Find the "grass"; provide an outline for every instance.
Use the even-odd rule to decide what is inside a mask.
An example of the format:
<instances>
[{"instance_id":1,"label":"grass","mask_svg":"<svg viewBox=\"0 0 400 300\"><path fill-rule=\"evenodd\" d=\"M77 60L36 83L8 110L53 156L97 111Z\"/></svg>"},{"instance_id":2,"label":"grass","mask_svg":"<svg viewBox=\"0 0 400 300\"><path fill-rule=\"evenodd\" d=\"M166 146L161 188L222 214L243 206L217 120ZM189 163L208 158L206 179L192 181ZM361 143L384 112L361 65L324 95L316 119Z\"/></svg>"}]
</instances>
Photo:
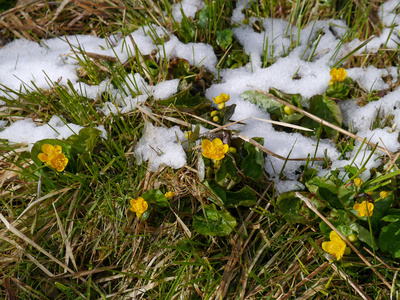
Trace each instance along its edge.
<instances>
[{"instance_id":1,"label":"grass","mask_svg":"<svg viewBox=\"0 0 400 300\"><path fill-rule=\"evenodd\" d=\"M54 172L49 168L36 165L25 145L14 145L3 139L0 148L0 252L0 269L3 276L0 280L0 297L12 299L298 299L390 299L397 296L399 263L387 253L379 251L372 255L366 242L359 249L369 260L369 264L355 254L339 263L327 261L321 246L324 238L315 216L302 223L288 222L270 178L263 172L259 180L253 180L241 171L239 187L248 186L257 199L251 207L231 207L228 212L236 219L237 225L229 235L221 237L199 234L193 224L196 215L202 212L212 197L210 190L199 178L199 147L189 148L187 165L180 169L163 168L151 173L145 164L138 165L134 150L143 133L145 119L164 128L179 124L184 132L190 129L187 123L205 122L210 106L181 111L172 104L163 105L150 98L145 105L150 110L138 109L128 113L104 115L100 111L114 97L104 92L96 100L80 96L73 87L55 84L46 89L14 91L1 86L15 101L5 98L0 117L11 122L32 117L39 124L46 124L53 115L62 115L65 121L88 127L104 126L108 138L96 140L95 146L77 158L77 172ZM99 2L50 2L39 0L28 4L21 4L0 13L0 19L5 27L1 32L0 40L7 42L19 37L34 40L72 34L90 34L104 37L120 32L124 35L145 25L162 25L184 42L204 42L213 45L221 68L246 64L249 59L235 40L226 48L217 43L222 30L233 28L229 18L237 3L233 1L206 1L207 7L194 20L185 16L180 24L174 20L171 8L174 1L134 1L110 0ZM73 50L81 54L79 73L81 82L96 85L108 77L113 86L127 95L139 93L136 81L127 82L128 74L136 72L152 83L174 78L185 80L189 88L180 92L179 97L204 97L204 90L218 79L197 66L189 66L182 76L180 63L160 54L160 59L141 55L136 48L127 62L91 56L79 48ZM243 11L247 19L273 17L290 20L299 30L318 19L343 18L351 29L343 38L343 44L355 38L366 40L380 32L381 25L375 25L378 1L336 1L320 3L318 11L314 9L318 1L302 1L254 1ZM129 209L129 200L140 196L152 189L176 192L168 207L156 206L146 221L139 220ZM355 55L352 51L343 61L347 68L363 66L398 66L398 57L392 49L381 48L376 54ZM393 209L398 208L396 181L398 173L386 173L383 165L375 172L377 179L371 183L370 190L388 188L393 194ZM354 147L354 137L341 133L337 146L346 154L346 149ZM392 126L391 117L378 112L379 117L371 125L377 127ZM266 40L264 67L273 64L276 58ZM370 95L361 88L351 92L367 102L380 95ZM310 162L301 177L313 179L315 172ZM303 58L311 60L319 39L310 42L311 54ZM385 163L396 163L396 157L382 157ZM353 177L358 174L353 165L346 170ZM253 27L261 32L260 22L255 21ZM289 53L300 40L293 40ZM298 34L288 27L287 35ZM162 54L163 41L157 41ZM303 218L309 211L298 214Z\"/></svg>"}]
</instances>

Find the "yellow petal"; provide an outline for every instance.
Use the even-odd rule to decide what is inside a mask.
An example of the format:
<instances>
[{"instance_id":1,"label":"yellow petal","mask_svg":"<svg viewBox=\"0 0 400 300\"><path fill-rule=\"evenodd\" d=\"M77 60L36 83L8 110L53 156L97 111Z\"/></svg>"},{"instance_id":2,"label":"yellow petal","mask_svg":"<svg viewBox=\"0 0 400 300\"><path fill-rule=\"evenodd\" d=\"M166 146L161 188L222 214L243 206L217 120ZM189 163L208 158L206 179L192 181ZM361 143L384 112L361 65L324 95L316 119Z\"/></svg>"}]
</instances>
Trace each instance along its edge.
<instances>
[{"instance_id":1,"label":"yellow petal","mask_svg":"<svg viewBox=\"0 0 400 300\"><path fill-rule=\"evenodd\" d=\"M222 139L216 138L212 141L213 146L216 147L224 144L223 143L221 140Z\"/></svg>"},{"instance_id":2,"label":"yellow petal","mask_svg":"<svg viewBox=\"0 0 400 300\"><path fill-rule=\"evenodd\" d=\"M211 148L212 146L212 142L210 140L206 139L203 140L201 145L203 150L207 150Z\"/></svg>"},{"instance_id":3,"label":"yellow petal","mask_svg":"<svg viewBox=\"0 0 400 300\"><path fill-rule=\"evenodd\" d=\"M39 153L38 156L39 160L43 162L47 162L49 158L47 157L49 156L44 153Z\"/></svg>"},{"instance_id":4,"label":"yellow petal","mask_svg":"<svg viewBox=\"0 0 400 300\"><path fill-rule=\"evenodd\" d=\"M57 170L57 171L61 172L64 170L68 163L68 158L66 158L64 154L60 153L59 153L55 155L46 163L50 163L50 166Z\"/></svg>"},{"instance_id":5,"label":"yellow petal","mask_svg":"<svg viewBox=\"0 0 400 300\"><path fill-rule=\"evenodd\" d=\"M43 144L41 148L41 149L45 154L49 154L54 151L54 146L53 146L49 144Z\"/></svg>"}]
</instances>

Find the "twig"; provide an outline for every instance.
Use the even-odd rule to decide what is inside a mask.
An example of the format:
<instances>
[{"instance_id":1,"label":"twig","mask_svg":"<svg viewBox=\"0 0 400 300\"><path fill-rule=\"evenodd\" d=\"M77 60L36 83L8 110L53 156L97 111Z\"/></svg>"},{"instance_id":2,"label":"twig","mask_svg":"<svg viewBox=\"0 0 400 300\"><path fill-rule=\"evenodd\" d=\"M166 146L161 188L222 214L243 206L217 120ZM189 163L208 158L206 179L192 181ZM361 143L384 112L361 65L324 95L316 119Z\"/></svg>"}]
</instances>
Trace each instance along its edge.
<instances>
[{"instance_id":1,"label":"twig","mask_svg":"<svg viewBox=\"0 0 400 300\"><path fill-rule=\"evenodd\" d=\"M257 93L258 92L276 101L289 107L298 112L299 112L315 121L329 127L350 137L365 143L372 147L375 147L375 144L371 142L367 141L363 138L343 129L342 128L324 120L308 112L289 103L283 100L278 98L271 94L261 90L257 89ZM393 157L394 153L382 147L378 146L375 148L386 154L392 155Z\"/></svg>"},{"instance_id":2,"label":"twig","mask_svg":"<svg viewBox=\"0 0 400 300\"><path fill-rule=\"evenodd\" d=\"M305 161L309 160L314 161L325 161L325 158L318 157L314 158L290 158L284 157L273 152L264 147L260 144L254 140L248 137L235 132L233 132L233 134L246 141L250 143L264 152L272 156L282 160L295 161ZM220 126L219 124L212 122L200 117L196 116L196 115L185 112L180 112L182 113L190 116L194 118L202 121L217 127L209 132L213 133L214 132L225 129L230 126L240 122L247 119L240 120L232 123L231 123ZM281 124L278 125L282 125L282 122Z\"/></svg>"}]
</instances>

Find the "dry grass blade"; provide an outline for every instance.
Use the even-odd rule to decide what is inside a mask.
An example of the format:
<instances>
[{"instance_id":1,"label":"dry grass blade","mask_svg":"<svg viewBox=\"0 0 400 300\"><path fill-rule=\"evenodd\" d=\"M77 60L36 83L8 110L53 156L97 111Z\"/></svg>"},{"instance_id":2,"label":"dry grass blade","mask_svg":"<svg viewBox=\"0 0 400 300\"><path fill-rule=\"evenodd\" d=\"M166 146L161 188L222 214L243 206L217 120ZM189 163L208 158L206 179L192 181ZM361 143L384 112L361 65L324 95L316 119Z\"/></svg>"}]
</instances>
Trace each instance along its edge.
<instances>
[{"instance_id":1,"label":"dry grass blade","mask_svg":"<svg viewBox=\"0 0 400 300\"><path fill-rule=\"evenodd\" d=\"M299 287L303 285L309 281L314 277L321 272L322 272L328 267L329 263L330 262L324 262L324 263L312 272L305 278L300 282L293 287L291 291L286 293L286 294L279 298L279 300L284 300L289 298Z\"/></svg>"},{"instance_id":2,"label":"dry grass blade","mask_svg":"<svg viewBox=\"0 0 400 300\"><path fill-rule=\"evenodd\" d=\"M71 0L64 0L58 8L55 13L53 18L52 19L49 23L50 24L54 22L57 18L58 16L65 7Z\"/></svg>"},{"instance_id":3,"label":"dry grass blade","mask_svg":"<svg viewBox=\"0 0 400 300\"><path fill-rule=\"evenodd\" d=\"M335 125L322 119L295 106L283 100L278 98L271 94L264 91L258 89L257 92L261 93L266 96L279 102L289 107L298 112L299 112L315 121L322 124L322 125L327 126L352 138L366 143L368 145L375 148L375 144L371 142L367 141L363 138L354 134ZM382 153L391 155L393 157L394 153L380 146L377 146L376 149L380 150Z\"/></svg>"},{"instance_id":4,"label":"dry grass blade","mask_svg":"<svg viewBox=\"0 0 400 300\"><path fill-rule=\"evenodd\" d=\"M246 141L258 148L264 152L272 156L282 160L295 161L308 161L306 160L315 161L325 161L325 158L320 157L308 158L290 158L284 157L271 151L264 147L260 144L254 140L248 137L241 134L235 133L233 133L237 136L245 141Z\"/></svg>"},{"instance_id":5,"label":"dry grass blade","mask_svg":"<svg viewBox=\"0 0 400 300\"><path fill-rule=\"evenodd\" d=\"M390 289L392 288L391 284L384 278L382 274L378 272L366 258L359 252L357 248L354 247L352 243L337 230L315 207L312 203L310 199L304 196L298 192L295 192L295 196L302 200L307 206L310 209L324 221L332 230L336 232L341 239L354 251L367 266L371 268L375 274L379 277L386 286Z\"/></svg>"},{"instance_id":6,"label":"dry grass blade","mask_svg":"<svg viewBox=\"0 0 400 300\"><path fill-rule=\"evenodd\" d=\"M39 262L30 254L26 252L24 248L14 241L5 237L2 237L1 239L13 245L18 249L25 255L48 276L50 277L54 277L55 275L53 274L45 267Z\"/></svg>"},{"instance_id":7,"label":"dry grass blade","mask_svg":"<svg viewBox=\"0 0 400 300\"><path fill-rule=\"evenodd\" d=\"M66 252L65 263L67 266L70 258L72 263L73 264L76 271L78 271L78 268L75 259L73 255L73 251L65 231L62 225L62 223L58 214L55 206L53 202L52 204L55 212L55 214L61 235L62 238L65 245ZM66 269L65 272L67 271Z\"/></svg>"},{"instance_id":8,"label":"dry grass blade","mask_svg":"<svg viewBox=\"0 0 400 300\"><path fill-rule=\"evenodd\" d=\"M341 278L347 281L350 285L360 296L363 300L371 300L371 298L367 295L366 295L364 291L349 278L342 270L338 269L336 265L332 264L331 267L339 274Z\"/></svg>"},{"instance_id":9,"label":"dry grass blade","mask_svg":"<svg viewBox=\"0 0 400 300\"><path fill-rule=\"evenodd\" d=\"M18 230L8 222L6 218L0 212L0 219L4 224L9 231L13 233L21 239L25 241L27 243L34 247L53 261L71 273L75 272L67 266L61 262L48 252L32 240L28 238L28 237Z\"/></svg>"}]
</instances>

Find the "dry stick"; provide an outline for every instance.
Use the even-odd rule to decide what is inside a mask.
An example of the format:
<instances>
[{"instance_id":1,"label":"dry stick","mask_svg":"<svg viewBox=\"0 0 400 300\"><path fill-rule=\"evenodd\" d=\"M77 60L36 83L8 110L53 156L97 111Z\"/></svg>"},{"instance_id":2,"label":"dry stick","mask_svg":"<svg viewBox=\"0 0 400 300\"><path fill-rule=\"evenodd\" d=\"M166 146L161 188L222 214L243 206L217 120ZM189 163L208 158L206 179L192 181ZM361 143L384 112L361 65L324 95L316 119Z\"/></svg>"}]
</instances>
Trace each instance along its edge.
<instances>
[{"instance_id":1,"label":"dry stick","mask_svg":"<svg viewBox=\"0 0 400 300\"><path fill-rule=\"evenodd\" d=\"M362 142L364 142L368 145L375 148L375 144L371 142L365 140L365 138L362 138L350 132L345 130L340 127L335 125L320 118L289 103L283 100L278 98L271 94L261 90L257 89L257 93L258 92L272 99L277 101L282 104L287 106L298 112L299 112L315 121L320 123L346 135L354 139L356 139ZM378 146L376 148L385 154L394 155L394 153L382 147Z\"/></svg>"},{"instance_id":2,"label":"dry stick","mask_svg":"<svg viewBox=\"0 0 400 300\"><path fill-rule=\"evenodd\" d=\"M399 269L395 269L388 265L380 258L375 254L376 259L380 262L387 268L394 272L395 271ZM374 253L364 246L363 249L367 252L372 256L374 256Z\"/></svg>"},{"instance_id":3,"label":"dry stick","mask_svg":"<svg viewBox=\"0 0 400 300\"><path fill-rule=\"evenodd\" d=\"M344 280L348 280L347 281L354 290L360 295L363 300L371 300L371 298L367 295L364 292L361 288L361 287L357 285L341 270L335 265L333 264L331 264L331 266Z\"/></svg>"},{"instance_id":4,"label":"dry stick","mask_svg":"<svg viewBox=\"0 0 400 300\"><path fill-rule=\"evenodd\" d=\"M290 297L292 294L294 292L302 285L309 281L316 275L325 269L329 264L330 263L326 261L312 272L305 278L300 282L294 286L292 290L286 293L286 294L279 298L280 300L284 300Z\"/></svg>"},{"instance_id":5,"label":"dry stick","mask_svg":"<svg viewBox=\"0 0 400 300\"><path fill-rule=\"evenodd\" d=\"M341 239L356 253L367 266L371 268L374 272L383 282L390 290L392 287L389 282L386 281L386 280L372 265L358 250L358 249L354 247L352 243L337 230L315 207L310 200L310 199L304 196L298 192L295 192L295 196L303 201L307 206L310 209L322 219L332 230L336 232Z\"/></svg>"},{"instance_id":6,"label":"dry stick","mask_svg":"<svg viewBox=\"0 0 400 300\"><path fill-rule=\"evenodd\" d=\"M282 160L295 161L305 161L309 160L314 161L325 161L325 158L316 157L314 158L288 158L274 153L261 145L254 140L248 137L235 132L232 133L245 141L246 141L250 143L264 152L272 156ZM192 114L184 112L180 112L182 113L190 116L217 127L209 132L215 132L220 130L237 123L241 122L242 121L237 121L233 123L228 124L221 126L220 125L202 118Z\"/></svg>"}]
</instances>

